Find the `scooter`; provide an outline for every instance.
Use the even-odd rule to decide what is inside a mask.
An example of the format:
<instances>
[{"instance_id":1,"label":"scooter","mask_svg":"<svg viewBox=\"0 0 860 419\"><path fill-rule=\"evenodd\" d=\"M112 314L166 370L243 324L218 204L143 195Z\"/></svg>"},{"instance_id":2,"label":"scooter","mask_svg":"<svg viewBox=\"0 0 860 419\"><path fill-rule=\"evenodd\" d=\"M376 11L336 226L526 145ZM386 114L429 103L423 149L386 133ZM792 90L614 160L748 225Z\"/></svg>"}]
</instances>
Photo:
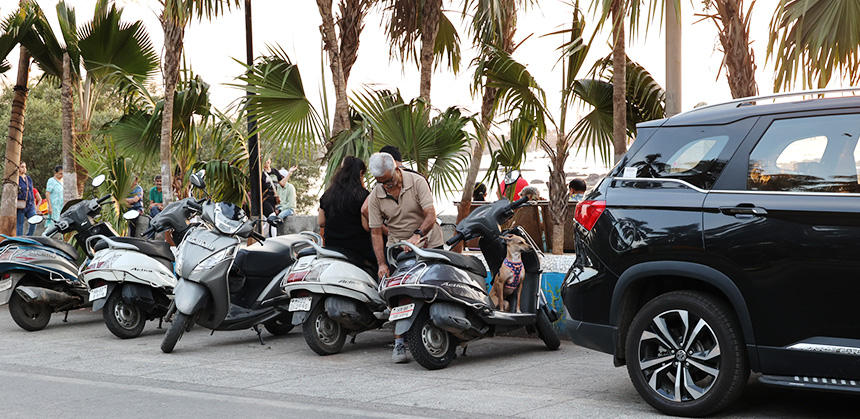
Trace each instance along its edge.
<instances>
[{"instance_id":1,"label":"scooter","mask_svg":"<svg viewBox=\"0 0 860 419\"><path fill-rule=\"evenodd\" d=\"M143 235L150 239L134 237L107 237L98 235L88 238L85 247L91 259L90 263L81 269L81 277L90 288L89 300L93 305L93 312L103 309L103 318L108 329L118 338L127 339L138 337L149 320L159 319L159 327L171 304L176 281L173 268L174 254L167 242L152 240L155 234L170 230L175 244L181 242L182 237L189 228L186 221L190 216L186 200L180 200L167 205L162 212L152 219ZM139 214L135 209L124 214L125 219L134 220Z\"/></svg>"},{"instance_id":2,"label":"scooter","mask_svg":"<svg viewBox=\"0 0 860 419\"><path fill-rule=\"evenodd\" d=\"M294 261L290 256L290 244L308 236L290 235L267 239L252 229L256 223L248 220L241 208L233 204L203 199L202 203L189 201L189 207L200 216L202 223L190 229L178 249L175 268L179 280L174 292L175 314L161 345L162 352L171 353L184 333L195 324L214 330L232 330L253 329L263 345L259 325L274 335L287 334L293 327L287 307L272 300L281 294L276 275ZM190 178L191 184L205 193L205 184L200 173L193 173ZM251 238L262 244L241 248L241 242ZM277 224L281 220L271 216L268 223Z\"/></svg>"},{"instance_id":3,"label":"scooter","mask_svg":"<svg viewBox=\"0 0 860 419\"><path fill-rule=\"evenodd\" d=\"M551 324L559 317L547 302L540 286L541 265L539 248L523 229L519 227L501 232L499 227L512 217L517 208L526 205L527 197L512 203L506 199L478 208L456 225L455 235L445 243L451 247L460 241L478 238L481 251L492 273L497 273L506 255L506 246L502 236L509 234L519 235L530 245L531 251L521 254L524 266L522 313L511 313L498 310L491 301L485 283L486 272L483 263L477 257L441 250L422 249L408 242L401 242L388 248L387 257L390 264L397 269L380 283L380 294L392 308L388 320L395 322L395 335L404 335L412 357L422 366L431 370L445 368L454 359L456 347L477 339L520 328L535 329L548 349L557 349L561 343ZM508 298L510 308L515 306L516 293ZM409 250L398 253L405 245Z\"/></svg>"},{"instance_id":4,"label":"scooter","mask_svg":"<svg viewBox=\"0 0 860 419\"><path fill-rule=\"evenodd\" d=\"M80 257L77 249L65 241L52 237L56 234L76 233L75 242L80 248L89 237L96 235L114 237L119 234L106 222L97 222L94 218L100 213L102 205L111 202L111 195L107 194L97 199L82 200L70 203L57 221L40 236L5 237L0 244L0 304L9 304L9 311L16 324L26 331L37 331L46 328L53 313L73 310L89 306L88 289L85 283L79 279L78 261ZM104 175L99 175L93 181L93 186L97 187L106 180ZM38 225L44 218L36 214L27 221Z\"/></svg>"},{"instance_id":5,"label":"scooter","mask_svg":"<svg viewBox=\"0 0 860 419\"><path fill-rule=\"evenodd\" d=\"M348 335L356 336L360 332L380 328L388 319L387 303L379 296L376 268L338 250L321 247L313 241L306 240L298 243L293 247L305 246L303 250L294 252L295 263L279 276L284 293L289 300L288 310L292 313L292 325L303 324L303 335L309 347L319 355L328 355L340 352Z\"/></svg>"}]
</instances>

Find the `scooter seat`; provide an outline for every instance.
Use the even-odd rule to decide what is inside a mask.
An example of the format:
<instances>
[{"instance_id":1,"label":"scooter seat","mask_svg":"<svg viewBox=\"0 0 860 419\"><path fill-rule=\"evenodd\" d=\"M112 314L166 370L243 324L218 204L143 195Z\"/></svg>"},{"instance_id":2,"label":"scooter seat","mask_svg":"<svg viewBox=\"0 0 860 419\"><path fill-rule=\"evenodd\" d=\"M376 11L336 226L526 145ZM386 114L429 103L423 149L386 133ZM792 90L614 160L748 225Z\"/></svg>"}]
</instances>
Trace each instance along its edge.
<instances>
[{"instance_id":1,"label":"scooter seat","mask_svg":"<svg viewBox=\"0 0 860 419\"><path fill-rule=\"evenodd\" d=\"M146 255L154 258L164 263L172 269L172 262L174 262L174 255L170 249L170 245L163 241L154 241L143 238L121 237L113 237L109 239L121 243L133 245L142 253ZM107 242L99 239L92 249L98 251L108 248Z\"/></svg>"},{"instance_id":2,"label":"scooter seat","mask_svg":"<svg viewBox=\"0 0 860 419\"><path fill-rule=\"evenodd\" d=\"M31 240L37 242L42 245L48 247L58 250L65 254L74 260L77 260L79 255L75 248L64 241L44 236L24 236L17 239L12 237L4 239L0 243L0 247L12 244L26 244L25 240Z\"/></svg>"},{"instance_id":3,"label":"scooter seat","mask_svg":"<svg viewBox=\"0 0 860 419\"><path fill-rule=\"evenodd\" d=\"M481 260L474 256L461 254L449 251L434 249L422 249L425 251L442 255L448 258L451 262L439 261L439 262L448 264L470 272L481 277L487 277L487 270ZM402 252L397 257L397 262L416 257L413 252Z\"/></svg>"},{"instance_id":4,"label":"scooter seat","mask_svg":"<svg viewBox=\"0 0 860 419\"><path fill-rule=\"evenodd\" d=\"M239 274L248 277L272 277L284 269L291 264L293 260L290 254L290 242L279 240L272 238L264 241L261 246L254 246L241 249L238 251L234 260L233 270Z\"/></svg>"}]
</instances>

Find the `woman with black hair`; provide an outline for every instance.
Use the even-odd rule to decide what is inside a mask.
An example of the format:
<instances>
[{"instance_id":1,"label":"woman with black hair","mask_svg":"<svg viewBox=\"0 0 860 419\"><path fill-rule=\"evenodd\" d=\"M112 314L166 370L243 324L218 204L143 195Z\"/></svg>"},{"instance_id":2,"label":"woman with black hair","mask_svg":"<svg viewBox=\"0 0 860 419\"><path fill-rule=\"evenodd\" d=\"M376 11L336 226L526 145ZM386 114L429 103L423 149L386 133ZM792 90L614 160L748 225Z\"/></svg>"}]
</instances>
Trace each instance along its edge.
<instances>
[{"instance_id":1,"label":"woman with black hair","mask_svg":"<svg viewBox=\"0 0 860 419\"><path fill-rule=\"evenodd\" d=\"M361 211L362 206L369 193L363 185L363 180L366 169L365 163L361 160L352 156L348 156L343 161L340 167L333 177L331 184L320 199L320 207L318 217L318 221L324 240L325 246L342 250L359 257L370 263L375 263L375 256L372 249L369 231L368 220L362 216Z\"/></svg>"}]
</instances>

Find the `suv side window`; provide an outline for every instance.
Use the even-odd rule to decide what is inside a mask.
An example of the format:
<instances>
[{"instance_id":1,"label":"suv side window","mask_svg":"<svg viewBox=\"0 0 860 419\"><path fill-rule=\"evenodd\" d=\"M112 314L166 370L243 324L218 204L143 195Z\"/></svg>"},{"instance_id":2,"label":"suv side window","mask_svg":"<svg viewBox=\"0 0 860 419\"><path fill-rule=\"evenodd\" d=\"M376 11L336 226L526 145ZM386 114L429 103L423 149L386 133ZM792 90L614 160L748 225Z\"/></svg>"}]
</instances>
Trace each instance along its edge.
<instances>
[{"instance_id":1,"label":"suv side window","mask_svg":"<svg viewBox=\"0 0 860 419\"><path fill-rule=\"evenodd\" d=\"M710 189L720 174L734 148L726 146L733 140L731 126L680 127L663 127L627 162L626 167L636 169L636 178L671 178L683 180L701 189Z\"/></svg>"},{"instance_id":2,"label":"suv side window","mask_svg":"<svg viewBox=\"0 0 860 419\"><path fill-rule=\"evenodd\" d=\"M860 183L858 183L858 163L860 163L860 150L857 145L860 134L860 114L844 114L775 120L766 131L750 154L747 186L747 190L764 191L850 193L860 193Z\"/></svg>"}]
</instances>

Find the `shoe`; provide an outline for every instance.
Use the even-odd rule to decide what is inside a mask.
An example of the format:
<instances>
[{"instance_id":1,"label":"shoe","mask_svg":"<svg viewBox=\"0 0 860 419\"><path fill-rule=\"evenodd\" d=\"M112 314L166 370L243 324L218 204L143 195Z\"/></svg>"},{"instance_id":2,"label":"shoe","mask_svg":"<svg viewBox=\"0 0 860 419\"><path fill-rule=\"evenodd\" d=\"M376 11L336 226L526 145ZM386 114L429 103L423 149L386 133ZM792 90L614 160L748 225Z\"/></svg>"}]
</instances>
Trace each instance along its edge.
<instances>
[{"instance_id":1,"label":"shoe","mask_svg":"<svg viewBox=\"0 0 860 419\"><path fill-rule=\"evenodd\" d=\"M396 343L393 350L392 359L393 362L398 364L403 363L408 363L409 361L407 354L406 346L402 343L398 344Z\"/></svg>"}]
</instances>

